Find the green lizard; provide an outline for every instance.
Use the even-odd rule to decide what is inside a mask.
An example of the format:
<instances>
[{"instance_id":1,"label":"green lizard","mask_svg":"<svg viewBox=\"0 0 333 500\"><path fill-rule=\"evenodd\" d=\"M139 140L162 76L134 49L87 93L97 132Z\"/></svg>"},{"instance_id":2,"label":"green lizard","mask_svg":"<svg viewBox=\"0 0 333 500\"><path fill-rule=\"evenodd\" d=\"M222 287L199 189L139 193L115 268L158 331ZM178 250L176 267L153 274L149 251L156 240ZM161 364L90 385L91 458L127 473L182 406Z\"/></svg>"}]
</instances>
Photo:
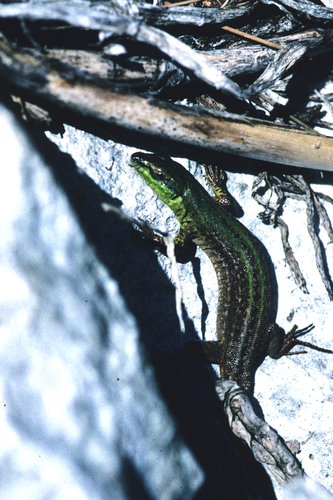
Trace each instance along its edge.
<instances>
[{"instance_id":1,"label":"green lizard","mask_svg":"<svg viewBox=\"0 0 333 500\"><path fill-rule=\"evenodd\" d=\"M275 318L270 318L271 294L270 282L266 259L258 239L207 192L184 167L168 158L142 153L134 153L131 158L131 164L139 174L163 202L170 207L177 217L181 227L175 243L182 244L190 238L205 251L212 263L217 275L219 292L216 329L217 341L188 342L189 350L211 363L218 364L222 380L232 379L249 392L253 392L255 371L267 355L277 359L286 354L296 345L306 346L327 353L333 352L299 340L298 337L308 332L312 325L299 331L295 325L288 334L275 323ZM215 193L220 192L217 186Z\"/></svg>"}]
</instances>

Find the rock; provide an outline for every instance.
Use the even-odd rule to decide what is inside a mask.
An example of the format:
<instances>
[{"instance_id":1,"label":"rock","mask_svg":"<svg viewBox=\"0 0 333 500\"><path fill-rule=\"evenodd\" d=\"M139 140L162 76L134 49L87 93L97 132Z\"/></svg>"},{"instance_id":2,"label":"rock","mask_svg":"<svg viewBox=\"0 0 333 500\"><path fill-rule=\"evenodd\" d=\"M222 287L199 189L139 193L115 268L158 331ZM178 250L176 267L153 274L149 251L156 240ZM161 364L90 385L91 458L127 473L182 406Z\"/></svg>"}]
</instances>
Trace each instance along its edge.
<instances>
[{"instance_id":1,"label":"rock","mask_svg":"<svg viewBox=\"0 0 333 500\"><path fill-rule=\"evenodd\" d=\"M193 498L203 481L203 472L179 432L156 383L154 371L148 355L141 341L139 329L120 292L119 285L99 258L83 228L83 215L94 208L85 205L84 183L72 163L46 139L30 136L6 108L1 107L0 118L2 163L0 188L1 220L0 260L1 320L1 446L0 455L1 499L130 499L148 498L161 500Z\"/></svg>"}]
</instances>

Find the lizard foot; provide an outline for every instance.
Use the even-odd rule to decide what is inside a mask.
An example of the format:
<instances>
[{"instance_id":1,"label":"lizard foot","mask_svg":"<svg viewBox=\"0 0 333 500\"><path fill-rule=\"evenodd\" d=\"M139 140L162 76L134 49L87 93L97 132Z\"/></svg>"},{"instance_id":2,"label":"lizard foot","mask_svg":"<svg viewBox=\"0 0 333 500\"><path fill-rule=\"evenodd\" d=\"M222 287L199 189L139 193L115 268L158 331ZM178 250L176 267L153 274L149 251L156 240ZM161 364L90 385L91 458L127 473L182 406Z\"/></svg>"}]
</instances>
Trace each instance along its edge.
<instances>
[{"instance_id":1,"label":"lizard foot","mask_svg":"<svg viewBox=\"0 0 333 500\"><path fill-rule=\"evenodd\" d=\"M310 343L299 340L299 338L309 332L315 327L312 323L306 327L299 330L297 329L297 325L294 325L290 331L284 337L282 346L280 350L280 356L286 355L290 355L306 353L308 351L289 352L294 346L299 345L311 348L311 349L316 350L321 352L333 354L332 350L327 349L314 345Z\"/></svg>"}]
</instances>

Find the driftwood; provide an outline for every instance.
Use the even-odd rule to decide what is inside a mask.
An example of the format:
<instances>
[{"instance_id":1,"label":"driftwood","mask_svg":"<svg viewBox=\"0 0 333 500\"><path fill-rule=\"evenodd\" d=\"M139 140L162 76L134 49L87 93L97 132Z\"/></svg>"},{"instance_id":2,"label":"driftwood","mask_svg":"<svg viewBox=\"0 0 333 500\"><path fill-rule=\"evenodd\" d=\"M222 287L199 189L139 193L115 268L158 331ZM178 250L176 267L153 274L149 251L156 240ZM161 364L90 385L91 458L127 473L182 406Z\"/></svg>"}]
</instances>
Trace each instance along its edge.
<instances>
[{"instance_id":1,"label":"driftwood","mask_svg":"<svg viewBox=\"0 0 333 500\"><path fill-rule=\"evenodd\" d=\"M295 9L294 2L280 2L282 23L276 32L281 34L298 25L297 33L286 36L276 36L269 39L282 49L278 50L249 42L240 42L239 38L224 32L219 43L224 47L218 49L194 50L188 45L189 39L183 38L186 43L166 32L147 24L194 23L199 27L207 23L219 24L241 18L260 7L260 2L246 2L224 8L202 9L190 6L165 8L143 4L135 4L129 0L114 2L26 2L0 5L0 26L8 19L19 21L23 35L30 41L25 48L3 37L0 48L0 79L2 88L24 100L40 106L58 119L88 129L87 120L96 124L103 134L111 133L118 140L140 146L138 136L156 137L156 149L163 143L174 154L192 156L187 152L193 145L192 157L200 150L223 152L289 165L319 169L332 170L332 139L286 125L281 125L247 116L216 113L203 109L186 108L157 98L162 90L192 83L193 79L205 86L204 90L214 89L238 98L249 98L281 84L282 78L301 59L313 57L332 50L332 30L309 30L299 33L299 23L286 10L286 6ZM59 49L55 38L54 47L41 46L40 41L46 32L57 28L76 29L79 40L83 32L99 33L99 41L89 47L83 40L80 49ZM161 57L133 53L133 45L129 50L124 37L157 49ZM230 77L250 74L262 70L261 75L246 88L238 86ZM330 8L314 7L311 2L301 2L304 12L314 15L310 7L330 20ZM272 34L272 23L266 22L247 30L256 36L266 33ZM132 135L122 134L124 129L130 130ZM55 27L42 25L49 22L55 23ZM191 22L186 16L193 17ZM80 115L86 119L80 121Z\"/></svg>"},{"instance_id":2,"label":"driftwood","mask_svg":"<svg viewBox=\"0 0 333 500\"><path fill-rule=\"evenodd\" d=\"M88 3L80 5L76 5L69 1L65 2L45 2L39 3L29 2L22 4L13 4L0 6L0 18L14 17L16 16L20 19L61 21L83 29L98 30L109 36L130 36L142 43L146 43L156 47L172 59L185 67L199 78L218 89L236 96L242 96L237 84L230 80L212 67L206 65L201 55L195 53L187 46L162 30L149 26L132 16L123 16L105 8L100 10L95 8Z\"/></svg>"},{"instance_id":3,"label":"driftwood","mask_svg":"<svg viewBox=\"0 0 333 500\"><path fill-rule=\"evenodd\" d=\"M227 6L222 9L218 8L204 9L198 9L194 7L173 7L170 9L163 9L147 4L139 4L138 7L139 13L147 24L151 24L164 26L178 24L201 26L208 24L216 24L223 23L248 15L258 6L259 2L255 0L242 3L236 8Z\"/></svg>"},{"instance_id":4,"label":"driftwood","mask_svg":"<svg viewBox=\"0 0 333 500\"><path fill-rule=\"evenodd\" d=\"M224 406L224 410L228 418L229 424L234 433L250 447L257 461L264 464L270 471L273 476L280 484L284 485L290 481L303 478L304 472L298 460L288 448L283 440L274 429L255 413L253 406L246 392L233 381L218 381L216 384L216 391Z\"/></svg>"},{"instance_id":5,"label":"driftwood","mask_svg":"<svg viewBox=\"0 0 333 500\"><path fill-rule=\"evenodd\" d=\"M282 6L288 7L308 16L312 16L316 18L320 19L333 20L333 13L332 9L333 5L329 0L325 0L323 3L328 7L318 5L308 0L279 0L278 4L282 4ZM263 3L269 4L278 3L273 0L262 0Z\"/></svg>"},{"instance_id":6,"label":"driftwood","mask_svg":"<svg viewBox=\"0 0 333 500\"><path fill-rule=\"evenodd\" d=\"M114 134L113 128L118 127L172 142L176 151L179 144L228 153L284 164L324 170L332 170L333 160L333 139L305 131L260 120L199 108L190 108L127 94L107 89L100 60L86 72L82 68L68 67L63 61L61 51L42 54L33 50L22 52L17 51L5 41L0 43L0 71L3 84L7 84L13 94L20 95L26 100L45 108L52 113L63 114L63 120L78 126L80 115L95 122L107 132Z\"/></svg>"}]
</instances>

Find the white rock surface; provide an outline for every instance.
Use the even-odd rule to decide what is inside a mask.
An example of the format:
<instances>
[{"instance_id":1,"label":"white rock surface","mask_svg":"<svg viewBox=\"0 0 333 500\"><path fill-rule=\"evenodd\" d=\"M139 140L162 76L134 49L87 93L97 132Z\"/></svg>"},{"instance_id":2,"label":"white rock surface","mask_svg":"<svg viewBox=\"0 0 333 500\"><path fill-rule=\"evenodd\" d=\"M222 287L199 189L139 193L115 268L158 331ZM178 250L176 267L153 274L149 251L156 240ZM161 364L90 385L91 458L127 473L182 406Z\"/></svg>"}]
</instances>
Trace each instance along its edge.
<instances>
[{"instance_id":1,"label":"white rock surface","mask_svg":"<svg viewBox=\"0 0 333 500\"><path fill-rule=\"evenodd\" d=\"M2 500L70 500L135 499L147 498L159 500L193 498L203 480L203 473L181 436L156 386L154 372L144 353L136 322L121 297L118 285L98 259L85 234L66 193L59 183L59 175L41 155L21 127L2 106L0 112L1 172L0 191L0 313L0 389L1 399L0 496ZM50 161L57 148L46 139Z\"/></svg>"}]
</instances>

